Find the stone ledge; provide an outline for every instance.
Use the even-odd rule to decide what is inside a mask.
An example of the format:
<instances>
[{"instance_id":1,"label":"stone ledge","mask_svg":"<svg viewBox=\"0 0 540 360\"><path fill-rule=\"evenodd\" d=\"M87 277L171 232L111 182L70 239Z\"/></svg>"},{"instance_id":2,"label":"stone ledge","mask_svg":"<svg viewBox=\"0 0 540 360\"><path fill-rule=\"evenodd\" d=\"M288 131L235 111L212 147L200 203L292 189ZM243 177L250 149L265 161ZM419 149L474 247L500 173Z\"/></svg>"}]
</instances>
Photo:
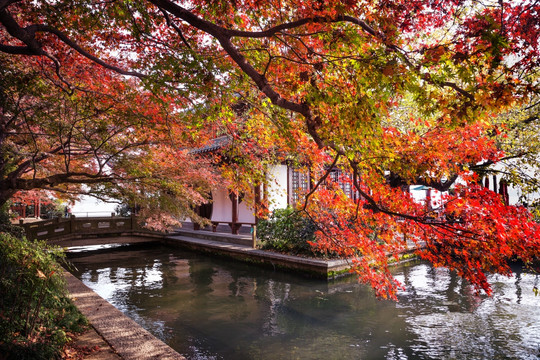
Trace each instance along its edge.
<instances>
[{"instance_id":1,"label":"stone ledge","mask_svg":"<svg viewBox=\"0 0 540 360\"><path fill-rule=\"evenodd\" d=\"M193 238L186 236L169 236L164 237L161 241L165 244L172 246L181 246L190 248L196 250L227 256L242 261L247 261L260 264L264 264L283 269L287 269L317 277L326 279L334 277L340 273L346 273L350 267L350 263L346 260L326 260L311 258L307 258L251 248L246 246L197 238Z\"/></svg>"},{"instance_id":2,"label":"stone ledge","mask_svg":"<svg viewBox=\"0 0 540 360\"><path fill-rule=\"evenodd\" d=\"M166 360L184 360L186 359L163 342L155 337L94 292L66 270L64 274L67 284L68 289L75 304L81 312L89 321L94 328L106 341L122 359L129 360L161 359Z\"/></svg>"}]
</instances>

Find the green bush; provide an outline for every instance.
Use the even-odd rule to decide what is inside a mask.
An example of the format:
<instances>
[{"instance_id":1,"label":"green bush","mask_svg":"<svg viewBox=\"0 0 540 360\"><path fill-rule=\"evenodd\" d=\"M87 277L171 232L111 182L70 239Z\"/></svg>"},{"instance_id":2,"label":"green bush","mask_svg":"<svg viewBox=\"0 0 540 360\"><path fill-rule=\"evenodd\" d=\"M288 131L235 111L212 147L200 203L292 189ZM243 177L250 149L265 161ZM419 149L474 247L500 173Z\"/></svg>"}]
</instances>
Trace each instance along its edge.
<instances>
[{"instance_id":1,"label":"green bush","mask_svg":"<svg viewBox=\"0 0 540 360\"><path fill-rule=\"evenodd\" d=\"M321 254L315 253L308 241L315 242L315 237L316 225L308 218L288 207L288 208L275 210L268 220L263 220L258 223L258 229L257 233L258 237L262 242L261 249L269 249L291 254L301 254L313 256L320 256Z\"/></svg>"},{"instance_id":2,"label":"green bush","mask_svg":"<svg viewBox=\"0 0 540 360\"><path fill-rule=\"evenodd\" d=\"M7 211L6 212L7 205L1 208L0 209L0 233L8 233L17 238L22 239L24 235L24 231L22 227L13 225L11 221L10 217Z\"/></svg>"},{"instance_id":3,"label":"green bush","mask_svg":"<svg viewBox=\"0 0 540 360\"><path fill-rule=\"evenodd\" d=\"M51 248L42 242L31 242L23 238L18 238L7 232L1 232L0 238L0 353L5 355L0 359L53 359L58 357L65 343L70 340L67 333L81 331L86 322L68 297L63 276L63 270L57 261L63 259L63 252L57 248Z\"/></svg>"}]
</instances>

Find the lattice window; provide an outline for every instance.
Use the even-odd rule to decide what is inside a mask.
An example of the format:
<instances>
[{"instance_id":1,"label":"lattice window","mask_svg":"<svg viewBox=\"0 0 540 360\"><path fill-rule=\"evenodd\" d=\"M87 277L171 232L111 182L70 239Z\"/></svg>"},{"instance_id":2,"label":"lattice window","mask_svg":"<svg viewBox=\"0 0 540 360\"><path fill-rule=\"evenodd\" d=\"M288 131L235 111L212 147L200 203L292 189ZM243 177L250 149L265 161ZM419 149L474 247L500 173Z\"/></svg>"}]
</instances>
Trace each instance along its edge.
<instances>
[{"instance_id":1,"label":"lattice window","mask_svg":"<svg viewBox=\"0 0 540 360\"><path fill-rule=\"evenodd\" d=\"M301 196L305 194L309 191L310 185L309 179L309 175L301 170L296 169L292 169L292 180L291 178L292 191L291 198L293 205L297 204L299 201Z\"/></svg>"},{"instance_id":2,"label":"lattice window","mask_svg":"<svg viewBox=\"0 0 540 360\"><path fill-rule=\"evenodd\" d=\"M300 201L302 196L309 192L310 188L310 177L308 171L297 169L291 169L291 189L292 187L291 199L292 205L296 205ZM345 172L345 173L340 169L336 168L329 173L329 180L338 184L346 196L355 200L359 199L359 194L352 184L352 180L349 174Z\"/></svg>"},{"instance_id":3,"label":"lattice window","mask_svg":"<svg viewBox=\"0 0 540 360\"><path fill-rule=\"evenodd\" d=\"M330 177L333 182L337 183L347 197L352 198L354 194L351 182L349 179L348 174L339 169L335 169L330 173Z\"/></svg>"}]
</instances>

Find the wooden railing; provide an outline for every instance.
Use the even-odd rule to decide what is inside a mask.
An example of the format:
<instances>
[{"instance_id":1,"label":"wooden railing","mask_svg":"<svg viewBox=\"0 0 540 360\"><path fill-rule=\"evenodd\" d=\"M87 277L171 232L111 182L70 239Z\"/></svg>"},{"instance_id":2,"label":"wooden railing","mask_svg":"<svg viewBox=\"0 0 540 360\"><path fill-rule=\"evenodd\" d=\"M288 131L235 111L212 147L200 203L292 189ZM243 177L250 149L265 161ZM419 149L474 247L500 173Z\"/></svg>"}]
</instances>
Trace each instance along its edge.
<instances>
[{"instance_id":1,"label":"wooden railing","mask_svg":"<svg viewBox=\"0 0 540 360\"><path fill-rule=\"evenodd\" d=\"M22 219L19 223L25 230L26 238L33 240L48 240L61 237L78 236L106 234L119 234L143 229L138 227L136 217L98 217L78 218L72 215L70 218L57 218L49 220L28 223L24 223Z\"/></svg>"}]
</instances>

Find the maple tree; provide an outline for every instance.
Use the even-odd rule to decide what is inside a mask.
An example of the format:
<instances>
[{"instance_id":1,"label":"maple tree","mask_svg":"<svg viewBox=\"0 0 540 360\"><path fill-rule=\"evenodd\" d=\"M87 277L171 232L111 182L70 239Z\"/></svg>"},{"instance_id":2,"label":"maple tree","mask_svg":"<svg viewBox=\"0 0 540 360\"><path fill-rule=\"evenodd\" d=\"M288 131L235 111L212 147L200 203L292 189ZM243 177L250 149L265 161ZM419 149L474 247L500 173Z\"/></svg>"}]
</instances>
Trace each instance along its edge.
<instances>
[{"instance_id":1,"label":"maple tree","mask_svg":"<svg viewBox=\"0 0 540 360\"><path fill-rule=\"evenodd\" d=\"M20 64L2 56L1 96L2 108L0 145L2 152L0 164L0 206L10 199L22 203L36 197L36 189L52 193L62 198L72 200L85 193L105 199L112 199L138 205L147 225L157 229L179 222L169 215L197 217L191 209L205 201L211 184L210 167L204 162L194 163L185 147L188 143L175 134L184 132L183 126L175 118L173 109L160 99L113 74L103 74L92 84L77 82L79 87L84 84L84 89L67 91L49 82L27 62ZM87 78L95 69L91 63L78 62L76 75L70 81Z\"/></svg>"},{"instance_id":2,"label":"maple tree","mask_svg":"<svg viewBox=\"0 0 540 360\"><path fill-rule=\"evenodd\" d=\"M498 163L514 151L521 157L515 143L501 146L509 119L496 116L534 104L538 95L540 8L538 1L395 0L325 1L196 1L183 4L165 0L98 1L0 1L0 51L13 59L33 59L33 67L66 90L74 89L72 61L101 67L100 75L114 73L132 77L133 88L152 92L185 108L178 112L186 132L198 135L204 127L219 128L251 150L235 157L234 170L224 170L231 180L256 183L264 179L264 164L286 160L309 168L313 182L299 209L319 225L318 239L314 246L354 258L357 274L382 296L393 296L398 285L389 272L387 255L402 252L408 239L422 246L418 254L438 266L449 266L478 288L490 292L485 272L510 273L505 260L511 256L530 262L539 256L539 227L525 209L505 205L499 196L478 185L481 179L473 170ZM414 201L406 188L415 183L451 193L443 198L443 205L437 213ZM349 183L358 196L346 197L329 175L336 167L343 171L341 182ZM534 116L518 125L530 129L538 120ZM530 147L529 164L537 160L537 151Z\"/></svg>"}]
</instances>

